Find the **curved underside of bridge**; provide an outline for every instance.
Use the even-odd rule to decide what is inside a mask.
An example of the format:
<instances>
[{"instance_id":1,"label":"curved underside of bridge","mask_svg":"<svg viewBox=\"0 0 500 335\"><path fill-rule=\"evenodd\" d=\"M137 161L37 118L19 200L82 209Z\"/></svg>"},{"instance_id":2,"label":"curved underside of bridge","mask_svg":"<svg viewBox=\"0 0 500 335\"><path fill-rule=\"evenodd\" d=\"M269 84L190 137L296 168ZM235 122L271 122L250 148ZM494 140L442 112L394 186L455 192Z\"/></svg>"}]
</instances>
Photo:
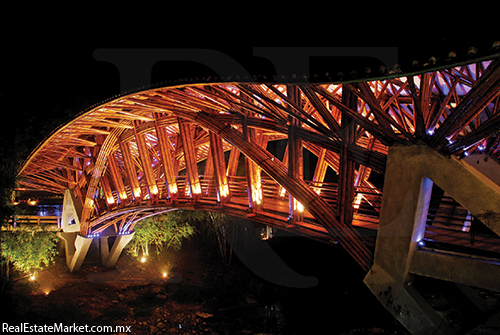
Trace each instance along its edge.
<instances>
[{"instance_id":1,"label":"curved underside of bridge","mask_svg":"<svg viewBox=\"0 0 500 335\"><path fill-rule=\"evenodd\" d=\"M360 202L366 202L375 214L380 210L381 189L376 188L370 180L370 173L384 174L389 146L423 143L445 155L463 156L481 152L496 160L500 155L500 139L496 137L500 123L499 110L500 64L497 59L417 75L370 82L327 84L216 83L157 88L119 97L85 112L53 132L31 155L21 171L21 185L61 193L70 188L83 205L80 235L100 233L110 226L122 233L132 230L136 222L152 210L173 206L222 210L238 215L262 216L261 220L284 227L296 226L315 236L325 235L339 240L366 267L372 259L351 225ZM311 180L304 180L304 149L316 162ZM334 182L325 182L328 167L338 175Z\"/></svg>"},{"instance_id":2,"label":"curved underside of bridge","mask_svg":"<svg viewBox=\"0 0 500 335\"><path fill-rule=\"evenodd\" d=\"M162 87L127 94L93 107L57 129L31 154L20 172L20 183L27 187L58 193L69 192L72 201L80 203L78 226L80 236L96 236L110 231L116 234L129 234L142 218L176 208L203 209L239 216L328 242L337 241L366 271L375 264L386 272L399 260L384 265L376 259L388 243L378 241L375 256L358 227L376 229L395 220L384 207L393 207L394 198L405 194L382 189L381 176L385 176L386 187L397 183L397 177L409 179L414 164L425 166L425 160L411 160L425 151L429 159L445 165L419 177L442 180L440 186L446 186L456 200L461 197L452 185L444 185L455 176L441 177L441 170L460 174L467 156L481 155L497 162L500 158L500 61L498 55L489 59L423 72L371 81L324 83L302 83L228 82ZM476 216L489 212L466 200L460 203ZM484 216L482 221L496 233L498 227ZM425 187L419 183L415 194L426 194ZM391 164L391 149L400 162ZM404 150L412 155L405 166ZM395 194L392 200L383 197L389 191ZM417 212L421 205L418 195L415 201ZM409 264L400 266L408 274ZM410 235L416 235L412 222ZM408 323L407 328L419 327ZM426 323L436 325L435 319ZM399 275L390 273L393 279Z\"/></svg>"}]
</instances>

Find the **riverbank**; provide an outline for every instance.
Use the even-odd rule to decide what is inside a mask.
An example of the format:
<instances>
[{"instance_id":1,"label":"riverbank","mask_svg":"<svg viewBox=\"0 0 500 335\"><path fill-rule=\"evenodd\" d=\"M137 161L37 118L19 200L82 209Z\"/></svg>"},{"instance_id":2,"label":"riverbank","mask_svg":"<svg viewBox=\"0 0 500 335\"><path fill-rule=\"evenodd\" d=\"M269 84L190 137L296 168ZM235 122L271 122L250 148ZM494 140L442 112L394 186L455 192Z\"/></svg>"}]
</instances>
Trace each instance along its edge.
<instances>
[{"instance_id":1,"label":"riverbank","mask_svg":"<svg viewBox=\"0 0 500 335\"><path fill-rule=\"evenodd\" d=\"M23 278L14 281L11 293L2 303L4 320L13 325L25 322L32 324L48 324L114 326L130 327L132 334L200 334L216 335L289 334L354 334L358 335L381 334L408 334L405 330L378 302L362 282L363 274L352 260L340 249L299 237L286 236L274 238L266 242L287 265L299 275L317 278L317 285L306 288L288 287L267 281L258 276L234 257L230 267L218 262L216 253L211 255L201 252L197 240L187 241L181 250L167 252L160 256L152 255L144 262L123 253L114 269L106 269L97 263L87 262L78 273L69 275L62 256L58 256L54 265L39 273L35 281ZM451 305L443 296L450 286L427 285L421 280L421 289L446 318L459 329L464 327L463 313L477 313L473 308L457 300ZM500 297L493 294L486 299L492 307L498 305Z\"/></svg>"}]
</instances>

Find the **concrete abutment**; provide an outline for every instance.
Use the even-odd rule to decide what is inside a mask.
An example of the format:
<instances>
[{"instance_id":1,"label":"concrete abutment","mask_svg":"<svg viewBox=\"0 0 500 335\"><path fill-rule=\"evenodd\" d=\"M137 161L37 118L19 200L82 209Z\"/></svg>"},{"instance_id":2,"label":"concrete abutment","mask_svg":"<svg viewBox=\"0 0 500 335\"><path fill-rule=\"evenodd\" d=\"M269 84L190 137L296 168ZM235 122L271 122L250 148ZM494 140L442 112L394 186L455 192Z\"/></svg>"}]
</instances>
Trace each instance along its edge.
<instances>
[{"instance_id":1,"label":"concrete abutment","mask_svg":"<svg viewBox=\"0 0 500 335\"><path fill-rule=\"evenodd\" d=\"M413 274L417 274L448 281L496 290L500 287L500 280L491 280L491 273L499 273L500 268L499 264L488 264L472 259L453 257L432 251L426 252L418 251L418 243L424 236L428 208L433 181L476 217L485 217L485 213L500 213L500 187L470 165L453 157L445 157L426 145L392 146L388 155L384 185L384 191L373 265L363 281L376 297L395 318L413 334L455 334L446 323L421 296L412 285ZM483 222L496 233L500 233L500 221L486 218ZM431 264L424 260L435 260Z\"/></svg>"}]
</instances>

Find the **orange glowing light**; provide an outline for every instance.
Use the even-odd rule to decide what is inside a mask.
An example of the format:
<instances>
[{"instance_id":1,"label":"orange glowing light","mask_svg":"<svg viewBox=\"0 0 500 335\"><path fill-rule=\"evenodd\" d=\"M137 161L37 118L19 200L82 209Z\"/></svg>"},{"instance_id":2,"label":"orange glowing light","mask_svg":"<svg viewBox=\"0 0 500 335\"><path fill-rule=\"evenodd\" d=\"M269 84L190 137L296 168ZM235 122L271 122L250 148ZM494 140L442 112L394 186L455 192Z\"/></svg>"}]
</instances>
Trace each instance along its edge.
<instances>
[{"instance_id":1,"label":"orange glowing light","mask_svg":"<svg viewBox=\"0 0 500 335\"><path fill-rule=\"evenodd\" d=\"M258 180L252 186L252 196L257 205L260 205L262 202L262 192L261 183L260 179L256 179Z\"/></svg>"},{"instance_id":2,"label":"orange glowing light","mask_svg":"<svg viewBox=\"0 0 500 335\"><path fill-rule=\"evenodd\" d=\"M150 185L150 190L153 195L159 194L158 193L158 189L156 185L152 185L151 187Z\"/></svg>"},{"instance_id":3,"label":"orange glowing light","mask_svg":"<svg viewBox=\"0 0 500 335\"><path fill-rule=\"evenodd\" d=\"M141 190L140 187L137 187L133 189L134 195L136 198L140 198L141 194Z\"/></svg>"},{"instance_id":4,"label":"orange glowing light","mask_svg":"<svg viewBox=\"0 0 500 335\"><path fill-rule=\"evenodd\" d=\"M127 195L125 191L123 191L119 193L119 196L121 200L125 200L127 199Z\"/></svg>"},{"instance_id":5,"label":"orange glowing light","mask_svg":"<svg viewBox=\"0 0 500 335\"><path fill-rule=\"evenodd\" d=\"M356 209L359 209L362 198L362 194L360 193L358 193L355 199L354 206L352 206Z\"/></svg>"},{"instance_id":6,"label":"orange glowing light","mask_svg":"<svg viewBox=\"0 0 500 335\"><path fill-rule=\"evenodd\" d=\"M38 201L35 199L29 199L28 201L28 205L34 206L37 205Z\"/></svg>"},{"instance_id":7,"label":"orange glowing light","mask_svg":"<svg viewBox=\"0 0 500 335\"><path fill-rule=\"evenodd\" d=\"M225 185L221 185L220 190L221 196L223 197L227 197L229 193L229 189L227 184L223 184Z\"/></svg>"},{"instance_id":8,"label":"orange glowing light","mask_svg":"<svg viewBox=\"0 0 500 335\"><path fill-rule=\"evenodd\" d=\"M286 189L283 187L281 187L280 193L280 197L284 197L286 192Z\"/></svg>"},{"instance_id":9,"label":"orange glowing light","mask_svg":"<svg viewBox=\"0 0 500 335\"><path fill-rule=\"evenodd\" d=\"M141 263L147 262L146 261L146 257L143 257L140 259Z\"/></svg>"},{"instance_id":10,"label":"orange glowing light","mask_svg":"<svg viewBox=\"0 0 500 335\"><path fill-rule=\"evenodd\" d=\"M304 206L299 202L295 199L294 200L295 208L300 212L302 213L304 210Z\"/></svg>"},{"instance_id":11,"label":"orange glowing light","mask_svg":"<svg viewBox=\"0 0 500 335\"><path fill-rule=\"evenodd\" d=\"M36 277L35 278L35 274L31 274L29 279L32 281L34 281Z\"/></svg>"},{"instance_id":12,"label":"orange glowing light","mask_svg":"<svg viewBox=\"0 0 500 335\"><path fill-rule=\"evenodd\" d=\"M168 274L166 273L168 272L164 272L163 275L164 278L166 278Z\"/></svg>"},{"instance_id":13,"label":"orange glowing light","mask_svg":"<svg viewBox=\"0 0 500 335\"><path fill-rule=\"evenodd\" d=\"M197 184L193 185L193 194L201 194L201 185L199 183L195 183Z\"/></svg>"},{"instance_id":14,"label":"orange glowing light","mask_svg":"<svg viewBox=\"0 0 500 335\"><path fill-rule=\"evenodd\" d=\"M171 184L169 184L169 189L172 195L173 194L177 194L178 191L177 184L173 183Z\"/></svg>"},{"instance_id":15,"label":"orange glowing light","mask_svg":"<svg viewBox=\"0 0 500 335\"><path fill-rule=\"evenodd\" d=\"M85 202L85 207L90 208L92 208L94 204L94 203L93 199L89 198L87 198Z\"/></svg>"},{"instance_id":16,"label":"orange glowing light","mask_svg":"<svg viewBox=\"0 0 500 335\"><path fill-rule=\"evenodd\" d=\"M114 197L112 196L108 196L107 195L106 200L109 206L110 205L115 203Z\"/></svg>"}]
</instances>

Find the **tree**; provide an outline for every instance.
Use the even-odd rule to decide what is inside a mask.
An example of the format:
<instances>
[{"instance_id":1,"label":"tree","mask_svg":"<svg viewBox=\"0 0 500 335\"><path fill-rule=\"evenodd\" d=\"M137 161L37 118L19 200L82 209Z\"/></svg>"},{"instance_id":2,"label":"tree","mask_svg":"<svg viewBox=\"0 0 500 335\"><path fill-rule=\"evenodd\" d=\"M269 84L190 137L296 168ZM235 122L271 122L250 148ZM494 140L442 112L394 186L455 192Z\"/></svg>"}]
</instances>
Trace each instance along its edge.
<instances>
[{"instance_id":1,"label":"tree","mask_svg":"<svg viewBox=\"0 0 500 335\"><path fill-rule=\"evenodd\" d=\"M1 239L0 254L6 266L6 276L8 279L9 273L9 265L12 264L17 271L29 274L34 274L50 264L53 260L57 253L57 243L59 239L54 232L45 230L38 230L32 227L24 227L10 231L4 231L1 235Z\"/></svg>"},{"instance_id":2,"label":"tree","mask_svg":"<svg viewBox=\"0 0 500 335\"><path fill-rule=\"evenodd\" d=\"M134 237L127 245L127 251L135 257L139 256L139 250L144 255L149 255L149 249L151 245L156 245L156 254L160 254L164 250L171 248L178 251L181 248L183 240L190 237L195 234L195 228L187 222L182 220L182 216L174 212L169 212L165 214L147 218L141 221L136 224Z\"/></svg>"},{"instance_id":3,"label":"tree","mask_svg":"<svg viewBox=\"0 0 500 335\"><path fill-rule=\"evenodd\" d=\"M224 214L211 212L207 212L208 219L217 239L218 244L221 258L222 262L228 265L232 264L231 263L233 250L229 245L227 239L231 238L231 242L236 243L236 239L237 235L234 230L238 230L239 226L232 221L235 221L231 217ZM229 230L232 233L228 234Z\"/></svg>"}]
</instances>

